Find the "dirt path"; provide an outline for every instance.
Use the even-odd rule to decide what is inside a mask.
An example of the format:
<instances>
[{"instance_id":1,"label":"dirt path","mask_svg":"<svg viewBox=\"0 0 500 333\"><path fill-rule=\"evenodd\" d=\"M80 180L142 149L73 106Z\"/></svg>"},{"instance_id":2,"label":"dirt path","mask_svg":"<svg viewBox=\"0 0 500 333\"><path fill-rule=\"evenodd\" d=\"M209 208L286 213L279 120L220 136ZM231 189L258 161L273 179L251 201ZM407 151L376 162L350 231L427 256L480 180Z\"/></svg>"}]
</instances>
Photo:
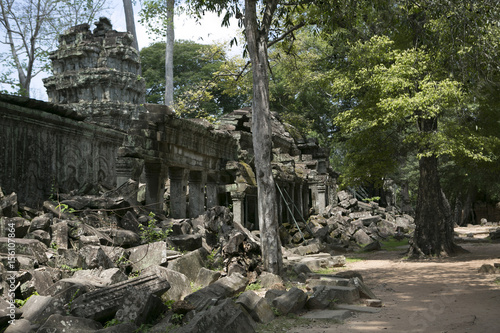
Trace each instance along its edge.
<instances>
[{"instance_id":1,"label":"dirt path","mask_svg":"<svg viewBox=\"0 0 500 333\"><path fill-rule=\"evenodd\" d=\"M334 324L325 322L291 328L284 331L291 333L328 333L401 332L496 333L500 332L500 284L494 280L498 275L479 275L478 270L482 264L500 263L500 244L462 244L470 253L453 258L424 261L402 261L400 253L383 251L367 255L365 260L348 264L348 269L356 270L362 273L365 282L382 301L384 305L380 312L375 314L358 314L341 324Z\"/></svg>"}]
</instances>

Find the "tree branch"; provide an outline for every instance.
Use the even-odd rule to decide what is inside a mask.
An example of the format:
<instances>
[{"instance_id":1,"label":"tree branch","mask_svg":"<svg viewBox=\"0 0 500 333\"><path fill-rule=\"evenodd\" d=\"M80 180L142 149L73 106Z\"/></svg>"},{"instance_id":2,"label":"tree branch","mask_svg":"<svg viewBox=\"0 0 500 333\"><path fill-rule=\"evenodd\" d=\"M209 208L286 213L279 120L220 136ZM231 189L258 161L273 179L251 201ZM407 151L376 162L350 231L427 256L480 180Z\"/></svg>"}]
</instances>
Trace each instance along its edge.
<instances>
[{"instance_id":1,"label":"tree branch","mask_svg":"<svg viewBox=\"0 0 500 333\"><path fill-rule=\"evenodd\" d=\"M289 30L277 38L271 41L269 41L268 46L269 47L273 45L286 38L286 37L302 27L306 25L304 24L306 23L302 22L298 24L289 29Z\"/></svg>"}]
</instances>

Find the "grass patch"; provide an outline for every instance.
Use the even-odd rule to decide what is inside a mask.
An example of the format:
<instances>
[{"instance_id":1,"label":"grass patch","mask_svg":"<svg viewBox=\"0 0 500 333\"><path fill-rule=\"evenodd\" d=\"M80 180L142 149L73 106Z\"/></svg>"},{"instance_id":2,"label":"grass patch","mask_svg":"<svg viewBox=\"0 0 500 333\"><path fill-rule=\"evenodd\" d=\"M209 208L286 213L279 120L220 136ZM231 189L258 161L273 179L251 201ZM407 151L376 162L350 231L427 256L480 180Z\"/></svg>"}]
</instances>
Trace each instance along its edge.
<instances>
[{"instance_id":1,"label":"grass patch","mask_svg":"<svg viewBox=\"0 0 500 333\"><path fill-rule=\"evenodd\" d=\"M263 289L263 287L260 282L256 282L248 285L247 284L246 291L252 290L250 291L256 291L262 289Z\"/></svg>"},{"instance_id":2,"label":"grass patch","mask_svg":"<svg viewBox=\"0 0 500 333\"><path fill-rule=\"evenodd\" d=\"M381 243L382 250L391 251L400 251L402 246L408 246L410 241L406 238L402 239L403 240L398 240L392 237L388 239L388 240L379 242Z\"/></svg>"},{"instance_id":3,"label":"grass patch","mask_svg":"<svg viewBox=\"0 0 500 333\"><path fill-rule=\"evenodd\" d=\"M365 259L357 258L346 258L346 263L353 263L362 261Z\"/></svg>"}]
</instances>

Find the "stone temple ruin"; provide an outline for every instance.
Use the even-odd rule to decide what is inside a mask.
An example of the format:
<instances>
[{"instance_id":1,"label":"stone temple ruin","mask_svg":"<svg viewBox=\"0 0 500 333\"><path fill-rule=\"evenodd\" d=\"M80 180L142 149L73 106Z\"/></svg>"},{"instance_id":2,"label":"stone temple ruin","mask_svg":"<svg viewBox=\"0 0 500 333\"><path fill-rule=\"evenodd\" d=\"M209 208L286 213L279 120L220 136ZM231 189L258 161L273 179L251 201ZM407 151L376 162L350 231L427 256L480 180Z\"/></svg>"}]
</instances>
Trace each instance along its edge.
<instances>
[{"instance_id":1,"label":"stone temple ruin","mask_svg":"<svg viewBox=\"0 0 500 333\"><path fill-rule=\"evenodd\" d=\"M0 331L13 316L19 322L6 328L6 333L21 332L75 331L134 332L145 324L155 323L151 332L171 331L172 325L183 324L174 332L255 332L255 323L267 323L275 318L274 308L281 314L308 312L309 318L346 319L354 311L377 312L382 303L364 283L359 272L316 273L325 268L345 266L345 253L353 247L380 248L379 239L411 231L411 216L398 216L376 204L359 201L346 191L336 192L336 176L328 164L329 152L313 140L300 137L293 128L272 115L273 173L277 186L278 215L284 262L281 276L263 272L258 229L257 190L253 161L251 110L241 109L226 115L215 125L199 119L181 119L165 106L144 104L144 81L139 75L139 55L131 45L131 34L113 31L109 20L101 19L92 33L87 24L74 27L60 35L60 48L51 54L54 74L44 80L50 102L0 94ZM12 285L16 300L26 300L25 305L10 314L7 292ZM250 284L260 284L267 290L265 298L246 288ZM296 287L286 290L285 281L308 286L308 293ZM9 257L11 235L15 236L16 254L12 261ZM9 284L9 271L14 272L14 283ZM116 326L104 328L109 321L115 321Z\"/></svg>"},{"instance_id":2,"label":"stone temple ruin","mask_svg":"<svg viewBox=\"0 0 500 333\"><path fill-rule=\"evenodd\" d=\"M179 119L166 106L144 104L144 79L139 76L139 54L132 46L132 37L129 33L113 31L108 19L101 19L92 32L87 24L73 27L60 36L60 47L50 55L53 66L53 76L43 80L50 100L45 102L0 94L0 140L2 144L0 185L5 193L17 192L19 202L32 206L40 206L44 200L58 193L68 193L96 184L106 189L120 187L132 179L138 184L145 184L145 204L152 212L167 212L173 218L195 217L212 207L220 205L232 206L234 219L250 229L258 229L255 174L252 163L253 158L251 124L251 110L237 110L223 117L218 125L213 125L199 119ZM307 219L310 212L322 213L335 196L335 175L328 163L328 151L312 140L292 136L285 125L273 115L273 168L276 181L280 189L280 222L289 221L292 216L299 220Z\"/></svg>"}]
</instances>

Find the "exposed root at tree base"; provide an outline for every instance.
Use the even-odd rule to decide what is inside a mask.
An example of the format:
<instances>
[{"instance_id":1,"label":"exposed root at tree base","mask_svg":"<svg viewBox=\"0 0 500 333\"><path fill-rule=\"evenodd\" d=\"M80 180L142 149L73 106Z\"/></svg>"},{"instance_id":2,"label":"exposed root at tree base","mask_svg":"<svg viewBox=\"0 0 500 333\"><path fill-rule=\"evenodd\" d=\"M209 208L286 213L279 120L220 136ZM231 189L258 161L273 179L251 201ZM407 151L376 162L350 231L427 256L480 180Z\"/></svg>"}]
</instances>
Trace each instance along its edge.
<instances>
[{"instance_id":1,"label":"exposed root at tree base","mask_svg":"<svg viewBox=\"0 0 500 333\"><path fill-rule=\"evenodd\" d=\"M461 254L470 253L469 251L460 246L453 243L448 250L442 247L439 253L431 253L427 254L412 240L409 241L409 247L406 256L410 259L428 259L432 257L444 258Z\"/></svg>"}]
</instances>

